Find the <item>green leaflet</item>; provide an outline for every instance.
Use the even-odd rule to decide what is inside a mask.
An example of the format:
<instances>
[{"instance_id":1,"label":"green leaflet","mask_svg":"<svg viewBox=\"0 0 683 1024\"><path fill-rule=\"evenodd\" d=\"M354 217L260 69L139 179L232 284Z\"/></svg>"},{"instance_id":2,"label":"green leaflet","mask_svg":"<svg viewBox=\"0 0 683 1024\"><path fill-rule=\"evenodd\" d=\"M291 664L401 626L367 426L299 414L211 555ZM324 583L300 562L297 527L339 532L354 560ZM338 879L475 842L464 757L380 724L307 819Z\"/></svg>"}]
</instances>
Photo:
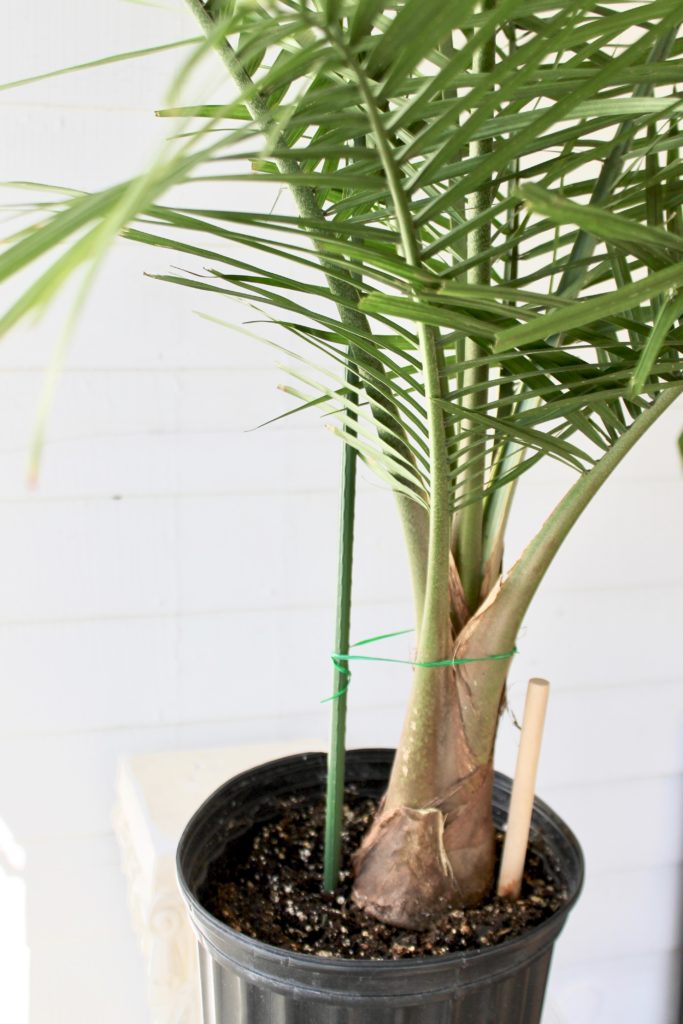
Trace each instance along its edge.
<instances>
[{"instance_id":1,"label":"green leaflet","mask_svg":"<svg viewBox=\"0 0 683 1024\"><path fill-rule=\"evenodd\" d=\"M637 254L647 264L649 253L660 254L662 261L673 262L675 253L683 257L683 239L662 229L637 223L624 216L616 215L601 207L574 203L535 185L527 185L519 188L519 195L531 209L558 224L575 224L601 239L625 246L628 250Z\"/></svg>"},{"instance_id":2,"label":"green leaflet","mask_svg":"<svg viewBox=\"0 0 683 1024\"><path fill-rule=\"evenodd\" d=\"M571 329L594 323L613 314L635 309L645 300L663 293L667 288L679 286L683 283L683 262L651 274L616 291L578 301L570 308L554 310L542 318L499 333L495 345L496 352L502 352L562 333Z\"/></svg>"},{"instance_id":3,"label":"green leaflet","mask_svg":"<svg viewBox=\"0 0 683 1024\"><path fill-rule=\"evenodd\" d=\"M128 60L148 57L148 56L178 48L196 45L202 42L201 35L151 47L135 50L107 56L83 63L62 68L38 74L8 83L0 83L0 91L10 90L53 78Z\"/></svg>"},{"instance_id":4,"label":"green leaflet","mask_svg":"<svg viewBox=\"0 0 683 1024\"><path fill-rule=\"evenodd\" d=\"M629 390L629 396L634 399L644 390L646 381L653 369L660 352L674 323L683 315L683 294L678 293L662 306L643 348L637 364L631 376Z\"/></svg>"}]
</instances>

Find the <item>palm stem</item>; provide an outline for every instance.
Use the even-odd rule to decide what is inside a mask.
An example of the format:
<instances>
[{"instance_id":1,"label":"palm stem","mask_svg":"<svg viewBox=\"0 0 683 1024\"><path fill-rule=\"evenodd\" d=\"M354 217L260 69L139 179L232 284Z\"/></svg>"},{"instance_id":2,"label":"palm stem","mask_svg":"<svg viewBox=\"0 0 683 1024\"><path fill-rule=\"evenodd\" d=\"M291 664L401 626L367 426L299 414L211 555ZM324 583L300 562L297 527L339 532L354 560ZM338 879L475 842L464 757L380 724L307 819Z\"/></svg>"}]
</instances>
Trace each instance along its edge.
<instances>
[{"instance_id":1,"label":"palm stem","mask_svg":"<svg viewBox=\"0 0 683 1024\"><path fill-rule=\"evenodd\" d=\"M477 500L465 506L457 517L457 528L455 532L455 556L467 604L472 612L477 608L481 595L483 568L482 552L484 509L483 500ZM480 434L480 439L468 457L466 466L458 477L458 486L462 493L479 493L484 490L486 462L485 436L473 421L465 419L462 423L464 443L470 447L472 434ZM467 272L467 282L476 285L488 285L490 281L490 260L479 257L491 247L490 221L485 220L467 234L467 258L476 261ZM474 410L486 406L488 392L485 387L469 388L486 383L489 374L486 365L464 370L462 377L462 407ZM491 184L486 182L467 198L466 211L468 219L473 220L490 208L492 193ZM474 55L472 70L475 75L489 72L495 67L495 37L493 37ZM483 157L492 151L492 141L488 139L474 139L470 144L470 158ZM462 346L463 361L477 360L482 354L480 348L472 339L466 338ZM494 10L496 0L483 0L482 11Z\"/></svg>"},{"instance_id":2,"label":"palm stem","mask_svg":"<svg viewBox=\"0 0 683 1024\"><path fill-rule=\"evenodd\" d=\"M501 608L514 606L516 619L519 625L542 579L568 533L590 501L598 492L606 480L645 432L659 417L683 392L683 385L676 385L660 393L647 409L640 413L630 426L590 470L581 476L556 507L505 578L503 588L497 600L501 602Z\"/></svg>"},{"instance_id":3,"label":"palm stem","mask_svg":"<svg viewBox=\"0 0 683 1024\"><path fill-rule=\"evenodd\" d=\"M345 774L345 744L348 684L350 671L348 665L335 661L333 676L333 692L328 761L324 853L323 888L330 891L335 888L339 879ZM336 654L347 654L349 649L350 631L356 477L356 451L349 445L344 445L342 451L342 466L340 496L340 517L338 559L338 581L335 644ZM345 373L352 395L358 387L358 377L350 364ZM351 409L348 416L352 421L356 419L356 414Z\"/></svg>"},{"instance_id":4,"label":"palm stem","mask_svg":"<svg viewBox=\"0 0 683 1024\"><path fill-rule=\"evenodd\" d=\"M449 552L450 548L450 490L445 423L441 405L443 382L439 372L438 335L436 329L425 324L417 324L427 410L430 462L429 538L424 605L418 641L418 660L424 663L447 658L450 640ZM433 775L435 764L439 759L439 729L443 720L444 670L424 666L416 670L407 718L408 725L400 742L386 804L394 803L420 807L434 795ZM410 214L408 200L369 82L347 48L344 54L354 70L391 196L405 260L410 266L419 267L421 263L419 245Z\"/></svg>"},{"instance_id":5,"label":"palm stem","mask_svg":"<svg viewBox=\"0 0 683 1024\"><path fill-rule=\"evenodd\" d=\"M429 540L424 606L419 637L419 660L436 660L444 657L444 645L448 637L444 627L448 614L448 589L449 501L448 464L444 418L440 405L442 397L438 350L438 331L425 324L417 324L427 406L430 463ZM366 108L391 195L406 263L412 267L420 267L420 253L399 171L392 154L369 83L349 52L346 57L353 65Z\"/></svg>"},{"instance_id":6,"label":"palm stem","mask_svg":"<svg viewBox=\"0 0 683 1024\"><path fill-rule=\"evenodd\" d=\"M246 104L254 121L266 130L274 127L273 117L265 101L225 37L218 33L216 20L200 0L184 0L197 19L207 38L219 56L240 93L248 97ZM395 495L406 541L412 580L417 622L421 620L426 579L428 528L425 512L419 503L397 491ZM363 383L375 420L380 440L389 450L396 451L409 465L414 466L414 456L404 434L400 414L394 402L375 386L370 378L364 375ZM338 311L341 321L350 328L369 333L369 325L366 316L358 310L358 294L349 274L349 280L340 279L338 266L331 268L332 273L328 273L323 247L314 239L312 243L316 251L331 294L339 300ZM313 189L304 185L290 183L289 187L301 217L327 225ZM277 164L282 174L291 175L298 173L300 169L294 157L278 157ZM286 149L286 140L280 136L276 141L276 149ZM366 353L364 363L371 363ZM377 360L377 369L381 371L381 363Z\"/></svg>"},{"instance_id":7,"label":"palm stem","mask_svg":"<svg viewBox=\"0 0 683 1024\"><path fill-rule=\"evenodd\" d=\"M524 616L546 572L572 527L611 474L648 429L683 392L683 384L663 391L616 441L606 454L574 484L561 500L507 575L502 578L494 600L487 601L466 625L458 639L455 651L455 657L476 657L512 648ZM476 763L484 765L491 759L498 719L498 711L507 673L507 663L499 661L485 661L468 672L468 665L463 670L468 692L469 713L465 722L468 747Z\"/></svg>"}]
</instances>

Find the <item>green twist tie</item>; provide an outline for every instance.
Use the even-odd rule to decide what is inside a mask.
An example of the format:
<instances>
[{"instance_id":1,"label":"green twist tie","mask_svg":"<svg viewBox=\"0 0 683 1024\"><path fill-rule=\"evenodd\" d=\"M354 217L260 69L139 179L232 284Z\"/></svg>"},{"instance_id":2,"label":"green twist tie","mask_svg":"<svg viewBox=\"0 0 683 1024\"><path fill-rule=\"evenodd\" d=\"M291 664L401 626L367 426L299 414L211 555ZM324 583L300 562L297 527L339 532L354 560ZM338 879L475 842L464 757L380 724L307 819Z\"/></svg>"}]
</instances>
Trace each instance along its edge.
<instances>
[{"instance_id":1,"label":"green twist tie","mask_svg":"<svg viewBox=\"0 0 683 1024\"><path fill-rule=\"evenodd\" d=\"M331 659L338 673L346 677L346 684L338 691L320 702L324 703L339 699L348 690L351 679L351 673L347 662L354 661L377 662L407 665L415 667L445 667L480 662L510 659L519 651L516 646L510 651L496 654L477 657L456 658L433 661L415 661L402 659L360 655L333 653ZM372 637L350 645L353 649L386 639L413 633L415 629L411 628Z\"/></svg>"}]
</instances>

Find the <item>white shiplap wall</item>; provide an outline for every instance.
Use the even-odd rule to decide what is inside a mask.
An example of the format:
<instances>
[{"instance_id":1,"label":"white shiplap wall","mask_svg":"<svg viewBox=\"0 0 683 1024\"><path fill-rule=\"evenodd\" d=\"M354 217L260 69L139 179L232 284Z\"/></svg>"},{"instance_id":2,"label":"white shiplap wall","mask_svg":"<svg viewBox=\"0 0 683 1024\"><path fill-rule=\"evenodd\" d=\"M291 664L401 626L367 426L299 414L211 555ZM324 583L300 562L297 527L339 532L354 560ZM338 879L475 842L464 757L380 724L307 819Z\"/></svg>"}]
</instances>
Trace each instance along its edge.
<instances>
[{"instance_id":1,"label":"white shiplap wall","mask_svg":"<svg viewBox=\"0 0 683 1024\"><path fill-rule=\"evenodd\" d=\"M248 742L324 733L334 582L338 450L314 421L291 421L265 432L244 432L283 407L274 387L280 378L267 353L194 318L197 297L142 278L142 271L166 268L164 258L118 245L81 320L58 391L37 492L24 488L26 453L46 357L59 334L64 306L4 341L0 354L0 835L0 950L30 948L30 1024L142 1024L147 1020L142 967L130 928L110 818L116 761L127 752ZM574 1024L673 1024L680 953L681 801L683 710L680 663L682 483L674 443L682 414L675 408L651 433L590 508L545 582L520 638L510 697L518 712L527 676L547 675L555 684L539 789L580 833L590 862L585 894L559 946L551 991L551 1021ZM0 180L44 180L83 188L103 186L135 172L170 124L152 118L179 57L166 55L0 94ZM180 6L35 2L5 10L0 50L3 80L195 33ZM406 569L390 497L369 479L361 487L354 634L361 637L411 624ZM350 739L355 745L393 743L399 726L406 674L379 668L357 669L351 701ZM567 480L550 465L525 482L511 527L510 552L514 554ZM17 1006L25 982L20 963L0 988L1 1019L25 1024ZM499 766L512 768L516 733L507 718L502 725ZM245 314L223 306L220 315L240 321ZM0 291L3 306L16 292L13 285Z\"/></svg>"}]
</instances>

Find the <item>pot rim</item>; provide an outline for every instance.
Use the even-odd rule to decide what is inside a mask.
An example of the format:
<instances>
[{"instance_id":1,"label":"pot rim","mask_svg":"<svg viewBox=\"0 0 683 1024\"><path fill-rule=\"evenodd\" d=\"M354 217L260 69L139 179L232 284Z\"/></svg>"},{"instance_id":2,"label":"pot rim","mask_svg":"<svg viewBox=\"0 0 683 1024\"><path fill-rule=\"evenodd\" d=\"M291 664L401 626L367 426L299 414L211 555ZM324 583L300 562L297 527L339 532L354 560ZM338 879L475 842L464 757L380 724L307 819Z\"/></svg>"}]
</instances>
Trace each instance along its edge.
<instances>
[{"instance_id":1,"label":"pot rim","mask_svg":"<svg viewBox=\"0 0 683 1024\"><path fill-rule=\"evenodd\" d=\"M314 954L302 953L275 946L237 931L213 915L203 907L184 878L181 863L184 846L189 842L190 835L208 805L228 786L257 771L310 758L327 758L326 753L319 751L308 751L271 760L245 770L227 780L207 797L190 818L181 835L176 851L176 879L191 917L200 919L209 932L213 929L222 933L237 944L263 957L281 962L283 958L301 967L315 965L316 969L328 974L341 973L345 970L376 972L424 970L428 967L436 968L449 964L460 964L474 958L478 960L494 959L504 949L512 954L526 943L530 935L541 937L547 932L559 930L578 899L583 887L585 872L585 863L581 847L573 832L545 801L535 796L532 823L540 815L551 819L554 828L573 849L577 870L577 880L574 888L563 905L547 919L519 935L488 947L458 951L441 955L407 957L399 960L381 959L360 960L340 957L320 957ZM509 794L513 780L499 771L494 771L494 781L503 792ZM354 754L394 753L393 748L351 748ZM202 934L201 941L207 943L207 936Z\"/></svg>"}]
</instances>

